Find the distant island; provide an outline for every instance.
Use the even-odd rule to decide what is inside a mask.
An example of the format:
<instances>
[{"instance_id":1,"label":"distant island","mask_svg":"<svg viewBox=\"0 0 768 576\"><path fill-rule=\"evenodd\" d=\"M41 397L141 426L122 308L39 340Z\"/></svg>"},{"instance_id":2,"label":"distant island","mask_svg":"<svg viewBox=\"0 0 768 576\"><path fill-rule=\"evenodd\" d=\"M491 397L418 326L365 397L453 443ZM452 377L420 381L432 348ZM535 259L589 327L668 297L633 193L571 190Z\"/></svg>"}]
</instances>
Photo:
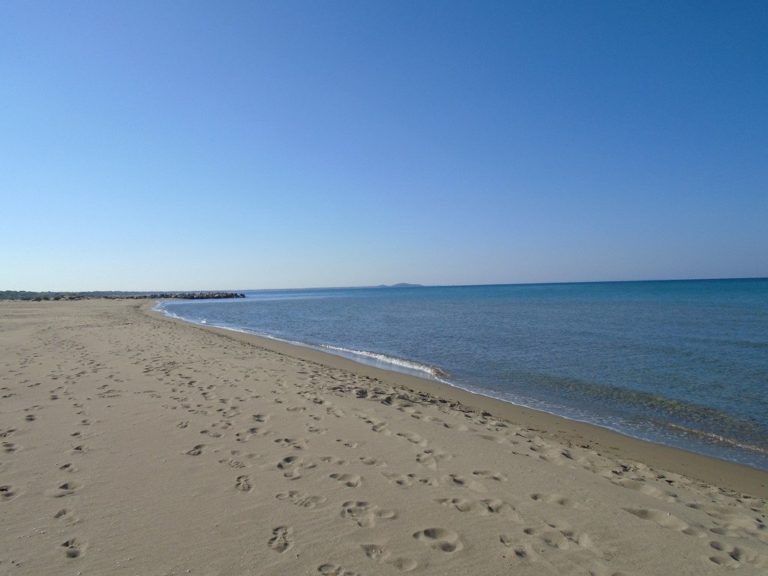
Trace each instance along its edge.
<instances>
[{"instance_id":1,"label":"distant island","mask_svg":"<svg viewBox=\"0 0 768 576\"><path fill-rule=\"evenodd\" d=\"M420 284L406 283L396 283L398 284L386 285L384 284L376 286L376 288L410 288L425 287Z\"/></svg>"},{"instance_id":2,"label":"distant island","mask_svg":"<svg viewBox=\"0 0 768 576\"><path fill-rule=\"evenodd\" d=\"M0 291L0 300L50 301L69 300L102 299L189 299L193 300L210 299L224 299L245 298L245 294L233 292L198 291L194 292L130 292L108 291L72 292L45 292L23 291L10 291Z\"/></svg>"}]
</instances>

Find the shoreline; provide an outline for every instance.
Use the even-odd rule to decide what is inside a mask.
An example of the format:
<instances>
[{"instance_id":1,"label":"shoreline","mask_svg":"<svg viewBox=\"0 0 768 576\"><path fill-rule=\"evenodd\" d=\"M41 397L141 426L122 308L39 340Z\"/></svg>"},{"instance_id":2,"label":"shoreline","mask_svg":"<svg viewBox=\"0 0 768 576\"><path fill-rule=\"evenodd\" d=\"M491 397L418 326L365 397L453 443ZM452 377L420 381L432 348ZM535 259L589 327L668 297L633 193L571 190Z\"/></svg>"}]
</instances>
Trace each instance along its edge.
<instances>
[{"instance_id":1,"label":"shoreline","mask_svg":"<svg viewBox=\"0 0 768 576\"><path fill-rule=\"evenodd\" d=\"M723 488L768 499L768 472L754 467L626 435L620 432L582 421L574 420L547 412L514 404L449 384L393 370L376 367L312 347L237 330L204 325L170 316L153 309L157 302L143 304L141 309L148 316L213 333L284 355L377 379L391 385L401 386L411 391L455 402L480 412L486 412L515 424L540 428L542 433L560 442L571 442L575 439L611 457L626 458Z\"/></svg>"},{"instance_id":2,"label":"shoreline","mask_svg":"<svg viewBox=\"0 0 768 576\"><path fill-rule=\"evenodd\" d=\"M768 473L628 438L606 430L493 400L431 381L368 366L322 352L169 318L134 300L0 303L0 510L0 573L10 576L164 574L376 576L487 576L510 573L522 576L592 576L689 574L719 576L731 568L749 576L762 576L768 566Z\"/></svg>"}]
</instances>

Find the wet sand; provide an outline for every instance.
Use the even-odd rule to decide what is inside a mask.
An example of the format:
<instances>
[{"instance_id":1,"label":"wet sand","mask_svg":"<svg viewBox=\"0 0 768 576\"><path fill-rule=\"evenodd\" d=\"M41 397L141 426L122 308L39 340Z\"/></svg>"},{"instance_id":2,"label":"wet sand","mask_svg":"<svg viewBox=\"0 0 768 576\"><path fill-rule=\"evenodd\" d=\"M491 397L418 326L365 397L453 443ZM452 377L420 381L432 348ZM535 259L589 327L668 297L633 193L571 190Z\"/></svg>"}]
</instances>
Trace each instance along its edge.
<instances>
[{"instance_id":1,"label":"wet sand","mask_svg":"<svg viewBox=\"0 0 768 576\"><path fill-rule=\"evenodd\" d=\"M426 380L376 369L309 349L158 317L136 301L0 303L0 574L334 574L592 574L725 574L738 567L740 574L764 574L768 566L768 473L636 440L595 427L512 406Z\"/></svg>"}]
</instances>

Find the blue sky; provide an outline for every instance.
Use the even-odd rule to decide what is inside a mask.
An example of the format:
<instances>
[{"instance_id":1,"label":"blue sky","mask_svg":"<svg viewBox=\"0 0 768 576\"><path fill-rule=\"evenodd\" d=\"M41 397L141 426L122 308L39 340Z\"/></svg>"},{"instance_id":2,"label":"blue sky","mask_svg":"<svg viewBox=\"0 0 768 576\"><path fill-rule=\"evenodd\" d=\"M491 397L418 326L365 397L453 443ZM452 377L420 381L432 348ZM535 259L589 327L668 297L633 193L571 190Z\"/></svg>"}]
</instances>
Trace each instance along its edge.
<instances>
[{"instance_id":1,"label":"blue sky","mask_svg":"<svg viewBox=\"0 0 768 576\"><path fill-rule=\"evenodd\" d=\"M118 289L237 289L394 283L461 284L706 277L768 276L768 2L422 2L175 2L0 2L0 289L61 290Z\"/></svg>"}]
</instances>

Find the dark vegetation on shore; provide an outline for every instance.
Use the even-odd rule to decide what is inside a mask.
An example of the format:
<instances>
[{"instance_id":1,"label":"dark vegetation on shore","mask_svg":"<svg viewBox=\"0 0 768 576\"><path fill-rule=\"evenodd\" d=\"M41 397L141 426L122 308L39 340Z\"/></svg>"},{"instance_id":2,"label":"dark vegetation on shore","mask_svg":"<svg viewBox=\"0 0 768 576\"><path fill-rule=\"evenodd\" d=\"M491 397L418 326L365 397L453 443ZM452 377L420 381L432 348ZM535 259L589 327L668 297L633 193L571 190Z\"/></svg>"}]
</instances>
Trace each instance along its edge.
<instances>
[{"instance_id":1,"label":"dark vegetation on shore","mask_svg":"<svg viewBox=\"0 0 768 576\"><path fill-rule=\"evenodd\" d=\"M52 301L67 300L102 299L216 299L245 298L245 294L233 292L134 292L108 291L74 292L49 292L15 291L0 291L0 300Z\"/></svg>"}]
</instances>

